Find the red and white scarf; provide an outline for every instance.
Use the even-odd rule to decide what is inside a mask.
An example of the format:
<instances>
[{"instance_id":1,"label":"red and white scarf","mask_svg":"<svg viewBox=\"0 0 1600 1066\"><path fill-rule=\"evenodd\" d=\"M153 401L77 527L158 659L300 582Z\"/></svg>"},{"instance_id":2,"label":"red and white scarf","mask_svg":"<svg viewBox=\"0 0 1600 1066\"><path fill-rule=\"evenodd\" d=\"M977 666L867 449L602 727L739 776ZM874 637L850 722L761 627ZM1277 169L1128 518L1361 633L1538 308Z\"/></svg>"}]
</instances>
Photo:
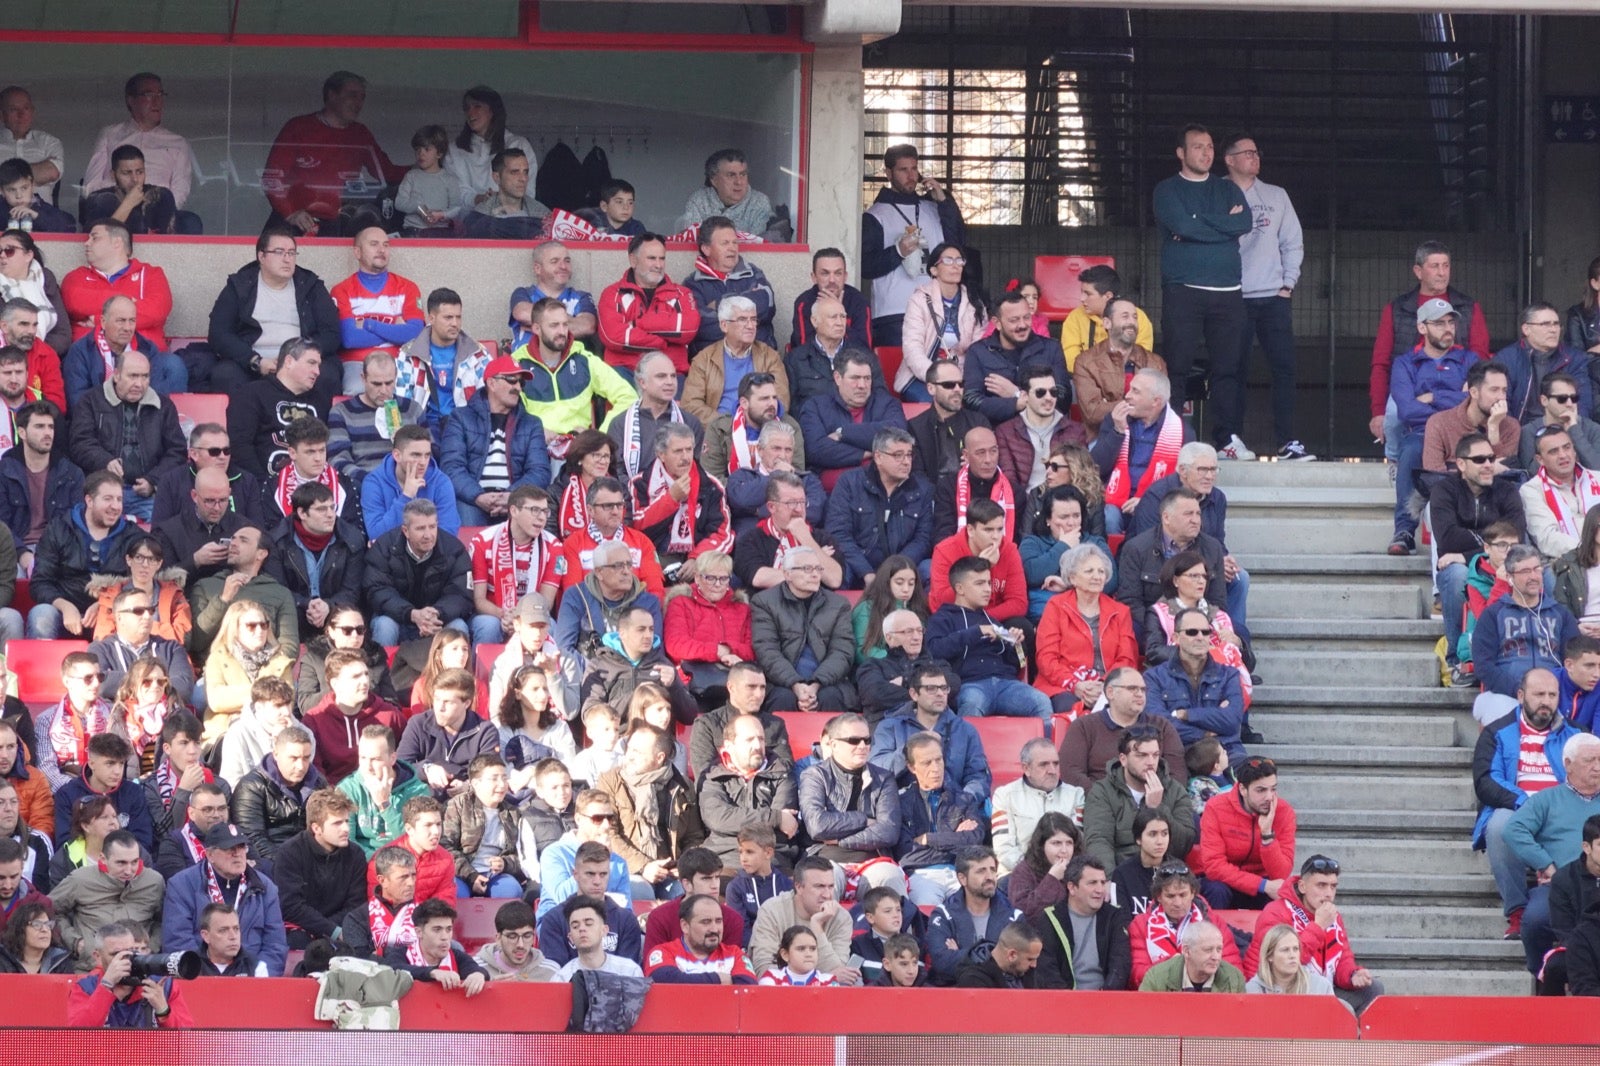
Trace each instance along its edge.
<instances>
[{"instance_id":1,"label":"red and white scarf","mask_svg":"<svg viewBox=\"0 0 1600 1066\"><path fill-rule=\"evenodd\" d=\"M626 409L623 416L623 462L629 482L640 473L642 455L641 422L640 414L643 401L637 401ZM683 413L677 401L671 401L667 418L669 422L684 423Z\"/></svg>"},{"instance_id":2,"label":"red and white scarf","mask_svg":"<svg viewBox=\"0 0 1600 1066\"><path fill-rule=\"evenodd\" d=\"M748 439L746 412L742 404L734 413L731 426L731 446L729 460L729 473L742 469L754 469L757 474L768 474L753 443Z\"/></svg>"},{"instance_id":3,"label":"red and white scarf","mask_svg":"<svg viewBox=\"0 0 1600 1066\"><path fill-rule=\"evenodd\" d=\"M1014 532L1016 505L1013 487L1003 471L997 469L990 498L1004 509L1004 534L1007 541L1014 541ZM965 528L967 521L967 511L971 501L971 478L969 464L963 462L957 472L955 501L958 530Z\"/></svg>"},{"instance_id":4,"label":"red and white scarf","mask_svg":"<svg viewBox=\"0 0 1600 1066\"><path fill-rule=\"evenodd\" d=\"M207 854L206 849L195 832L192 823L185 820L179 829L180 835L189 849L191 861L197 863L205 860Z\"/></svg>"},{"instance_id":5,"label":"red and white scarf","mask_svg":"<svg viewBox=\"0 0 1600 1066\"><path fill-rule=\"evenodd\" d=\"M1575 468L1573 490L1578 502L1578 509L1576 515L1570 511L1562 494L1541 465L1536 474L1547 505L1565 535L1575 538L1579 536L1582 522L1589 509L1600 502L1600 477L1596 473L1579 466Z\"/></svg>"},{"instance_id":6,"label":"red and white scarf","mask_svg":"<svg viewBox=\"0 0 1600 1066\"><path fill-rule=\"evenodd\" d=\"M578 475L572 475L562 492L557 514L558 528L563 538L577 532L581 532L591 527L587 506L586 491Z\"/></svg>"},{"instance_id":7,"label":"red and white scarf","mask_svg":"<svg viewBox=\"0 0 1600 1066\"><path fill-rule=\"evenodd\" d=\"M137 755L141 756L153 744L159 741L163 725L170 712L170 707L166 699L153 703L137 704L127 710L131 735L130 739ZM162 758L161 765L166 766L168 761Z\"/></svg>"},{"instance_id":8,"label":"red and white scarf","mask_svg":"<svg viewBox=\"0 0 1600 1066\"><path fill-rule=\"evenodd\" d=\"M407 903L391 916L389 910L375 894L369 901L368 912L370 929L376 952L380 953L391 944L400 943L413 947L416 943L416 934L413 919L416 902Z\"/></svg>"},{"instance_id":9,"label":"red and white scarf","mask_svg":"<svg viewBox=\"0 0 1600 1066\"><path fill-rule=\"evenodd\" d=\"M1154 481L1175 471L1179 452L1183 444L1183 425L1178 415L1169 406L1164 408L1155 447L1147 468L1135 491L1131 483L1129 457L1132 432L1124 433L1117 461L1107 482L1104 500L1106 507L1119 507L1130 498L1142 496Z\"/></svg>"},{"instance_id":10,"label":"red and white scarf","mask_svg":"<svg viewBox=\"0 0 1600 1066\"><path fill-rule=\"evenodd\" d=\"M533 591L547 564L551 552L558 549L559 542L548 531L543 531L529 545L518 547L514 542L508 523L501 523L480 534L487 542L492 580L493 602L503 609L514 607L527 592Z\"/></svg>"},{"instance_id":11,"label":"red and white scarf","mask_svg":"<svg viewBox=\"0 0 1600 1066\"><path fill-rule=\"evenodd\" d=\"M784 557L786 551L800 545L800 541L786 529L777 529L770 517L758 523L758 529L776 540L777 544L773 563L773 567L782 568Z\"/></svg>"},{"instance_id":12,"label":"red and white scarf","mask_svg":"<svg viewBox=\"0 0 1600 1066\"><path fill-rule=\"evenodd\" d=\"M1191 922L1205 920L1197 904L1175 927L1162 907L1153 902L1146 914L1145 943L1148 958L1151 964L1156 964L1179 953L1181 949L1181 935Z\"/></svg>"},{"instance_id":13,"label":"red and white scarf","mask_svg":"<svg viewBox=\"0 0 1600 1066\"><path fill-rule=\"evenodd\" d=\"M688 553L694 548L695 520L695 511L699 501L700 472L697 464L691 464L689 471L689 490L684 500L679 504L672 522L667 551L674 553ZM661 461L657 458L652 464L649 483L649 501L652 505L665 494L675 479L666 472Z\"/></svg>"},{"instance_id":14,"label":"red and white scarf","mask_svg":"<svg viewBox=\"0 0 1600 1066\"><path fill-rule=\"evenodd\" d=\"M1332 981L1343 956L1348 949L1348 938L1340 916L1336 915L1332 926L1324 931L1324 950L1321 957L1310 955L1309 965ZM1313 922L1313 917L1304 907L1285 896L1284 901L1290 914L1291 926L1297 934ZM1302 961L1306 960L1307 953L1302 946Z\"/></svg>"},{"instance_id":15,"label":"red and white scarf","mask_svg":"<svg viewBox=\"0 0 1600 1066\"><path fill-rule=\"evenodd\" d=\"M80 768L87 765L87 738L107 732L110 722L110 708L103 700L95 699L82 719L73 711L67 698L63 697L58 705L48 733L52 749L56 754L58 762L67 761ZM63 754L69 755L69 759L63 760Z\"/></svg>"},{"instance_id":16,"label":"red and white scarf","mask_svg":"<svg viewBox=\"0 0 1600 1066\"><path fill-rule=\"evenodd\" d=\"M313 481L322 484L332 492L334 509L336 516L342 514L345 499L344 492L336 471L331 465L325 466L321 474L312 480L300 477L292 461L286 464L278 476L278 484L274 494L274 501L283 515L292 515L292 495L300 485Z\"/></svg>"},{"instance_id":17,"label":"red and white scarf","mask_svg":"<svg viewBox=\"0 0 1600 1066\"><path fill-rule=\"evenodd\" d=\"M103 326L96 325L93 332L94 343L103 361L105 379L109 379L114 371L115 361L118 353L113 352L106 338Z\"/></svg>"},{"instance_id":18,"label":"red and white scarf","mask_svg":"<svg viewBox=\"0 0 1600 1066\"><path fill-rule=\"evenodd\" d=\"M205 871L207 893L210 902L219 904L227 902L212 864L207 861L202 864Z\"/></svg>"},{"instance_id":19,"label":"red and white scarf","mask_svg":"<svg viewBox=\"0 0 1600 1066\"><path fill-rule=\"evenodd\" d=\"M455 973L457 969L453 951L447 950L441 961L437 963L430 963L423 954L419 944L414 941L406 946L406 956L408 963L414 966L424 966L433 969L440 969Z\"/></svg>"}]
</instances>

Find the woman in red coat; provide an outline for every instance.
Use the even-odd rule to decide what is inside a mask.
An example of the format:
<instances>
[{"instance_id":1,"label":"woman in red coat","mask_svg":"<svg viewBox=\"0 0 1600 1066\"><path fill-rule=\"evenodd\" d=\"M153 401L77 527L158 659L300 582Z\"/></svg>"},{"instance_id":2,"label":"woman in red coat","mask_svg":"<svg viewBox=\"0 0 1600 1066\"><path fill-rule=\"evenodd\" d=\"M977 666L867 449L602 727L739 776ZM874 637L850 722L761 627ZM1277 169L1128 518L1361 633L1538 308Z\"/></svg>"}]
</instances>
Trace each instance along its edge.
<instances>
[{"instance_id":1,"label":"woman in red coat","mask_svg":"<svg viewBox=\"0 0 1600 1066\"><path fill-rule=\"evenodd\" d=\"M1098 545L1085 542L1063 554L1060 569L1069 589L1052 597L1046 605L1037 630L1036 654L1038 671L1035 686L1051 697L1055 713L1075 715L1093 707L1102 694L1104 678L1117 667L1139 667L1139 654L1129 608L1104 592L1111 570L1111 559Z\"/></svg>"},{"instance_id":2,"label":"woman in red coat","mask_svg":"<svg viewBox=\"0 0 1600 1066\"><path fill-rule=\"evenodd\" d=\"M664 646L668 657L677 662L685 684L698 700L704 693L712 702L701 701L704 707L726 701L727 668L738 661L755 661L751 640L752 620L750 605L738 594L731 592L732 558L719 551L707 551L698 557L692 589L674 592L667 600L664 621Z\"/></svg>"}]
</instances>

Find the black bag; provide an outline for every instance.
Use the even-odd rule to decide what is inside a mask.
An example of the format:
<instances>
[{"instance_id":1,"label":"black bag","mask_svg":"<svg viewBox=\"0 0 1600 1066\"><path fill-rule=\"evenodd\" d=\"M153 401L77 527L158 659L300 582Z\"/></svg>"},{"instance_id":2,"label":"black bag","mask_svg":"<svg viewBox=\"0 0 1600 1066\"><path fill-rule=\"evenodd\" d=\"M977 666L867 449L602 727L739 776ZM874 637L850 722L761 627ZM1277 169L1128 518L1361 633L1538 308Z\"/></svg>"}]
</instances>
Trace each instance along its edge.
<instances>
[{"instance_id":1,"label":"black bag","mask_svg":"<svg viewBox=\"0 0 1600 1066\"><path fill-rule=\"evenodd\" d=\"M567 1031L600 1034L617 1034L629 1032L637 1022L643 1006L645 996L652 983L648 978L636 977L579 969L572 978L573 1005Z\"/></svg>"}]
</instances>

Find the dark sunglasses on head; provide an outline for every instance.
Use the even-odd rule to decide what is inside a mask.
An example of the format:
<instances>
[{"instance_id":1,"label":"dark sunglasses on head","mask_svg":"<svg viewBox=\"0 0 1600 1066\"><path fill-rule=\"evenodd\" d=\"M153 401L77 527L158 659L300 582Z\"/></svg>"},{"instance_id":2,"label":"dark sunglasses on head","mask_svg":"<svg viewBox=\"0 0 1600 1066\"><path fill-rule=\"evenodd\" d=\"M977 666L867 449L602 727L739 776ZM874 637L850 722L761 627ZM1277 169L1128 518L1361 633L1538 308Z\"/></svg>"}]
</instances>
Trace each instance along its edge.
<instances>
[{"instance_id":1,"label":"dark sunglasses on head","mask_svg":"<svg viewBox=\"0 0 1600 1066\"><path fill-rule=\"evenodd\" d=\"M1316 855L1305 862L1303 873L1334 874L1340 874L1340 864L1335 860L1326 856Z\"/></svg>"},{"instance_id":2,"label":"dark sunglasses on head","mask_svg":"<svg viewBox=\"0 0 1600 1066\"><path fill-rule=\"evenodd\" d=\"M1155 871L1155 876L1163 877L1186 876L1190 874L1190 870L1184 862L1171 862L1160 865Z\"/></svg>"}]
</instances>

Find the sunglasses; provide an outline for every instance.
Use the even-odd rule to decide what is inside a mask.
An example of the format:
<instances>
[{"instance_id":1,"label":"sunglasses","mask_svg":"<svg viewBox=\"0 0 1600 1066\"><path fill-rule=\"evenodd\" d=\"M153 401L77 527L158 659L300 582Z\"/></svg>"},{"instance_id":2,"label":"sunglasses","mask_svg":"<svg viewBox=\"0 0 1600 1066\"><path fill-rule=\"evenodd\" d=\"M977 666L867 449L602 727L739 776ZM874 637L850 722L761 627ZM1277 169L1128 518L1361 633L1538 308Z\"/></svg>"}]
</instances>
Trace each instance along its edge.
<instances>
[{"instance_id":1,"label":"sunglasses","mask_svg":"<svg viewBox=\"0 0 1600 1066\"><path fill-rule=\"evenodd\" d=\"M1340 865L1336 860L1323 856L1316 856L1307 861L1304 872L1324 874L1340 874Z\"/></svg>"},{"instance_id":2,"label":"sunglasses","mask_svg":"<svg viewBox=\"0 0 1600 1066\"><path fill-rule=\"evenodd\" d=\"M1155 876L1167 877L1180 876L1186 876L1190 874L1190 869L1182 862L1164 863L1156 869Z\"/></svg>"},{"instance_id":3,"label":"sunglasses","mask_svg":"<svg viewBox=\"0 0 1600 1066\"><path fill-rule=\"evenodd\" d=\"M1552 394L1547 397L1551 401L1562 404L1571 404L1577 402L1577 395L1575 394Z\"/></svg>"},{"instance_id":4,"label":"sunglasses","mask_svg":"<svg viewBox=\"0 0 1600 1066\"><path fill-rule=\"evenodd\" d=\"M142 617L153 613L154 608L149 606L142 606L138 607L126 607L120 610L118 613Z\"/></svg>"},{"instance_id":5,"label":"sunglasses","mask_svg":"<svg viewBox=\"0 0 1600 1066\"><path fill-rule=\"evenodd\" d=\"M954 381L935 381L929 383L931 387L945 389L949 389L953 390L961 388L962 383L959 379Z\"/></svg>"},{"instance_id":6,"label":"sunglasses","mask_svg":"<svg viewBox=\"0 0 1600 1066\"><path fill-rule=\"evenodd\" d=\"M1492 453L1487 455L1470 455L1462 457L1468 462L1481 465L1485 465L1494 462L1496 457Z\"/></svg>"},{"instance_id":7,"label":"sunglasses","mask_svg":"<svg viewBox=\"0 0 1600 1066\"><path fill-rule=\"evenodd\" d=\"M362 624L354 625L336 625L329 627L347 636L362 634L366 633L366 626Z\"/></svg>"},{"instance_id":8,"label":"sunglasses","mask_svg":"<svg viewBox=\"0 0 1600 1066\"><path fill-rule=\"evenodd\" d=\"M1203 635L1210 636L1214 631L1210 628L1185 628L1178 631L1186 636L1193 637Z\"/></svg>"},{"instance_id":9,"label":"sunglasses","mask_svg":"<svg viewBox=\"0 0 1600 1066\"><path fill-rule=\"evenodd\" d=\"M1033 397L1038 398L1052 397L1060 398L1061 392L1059 387L1040 388L1036 387L1031 390Z\"/></svg>"},{"instance_id":10,"label":"sunglasses","mask_svg":"<svg viewBox=\"0 0 1600 1066\"><path fill-rule=\"evenodd\" d=\"M855 736L833 738L835 742L853 746L864 746L871 743L871 736Z\"/></svg>"},{"instance_id":11,"label":"sunglasses","mask_svg":"<svg viewBox=\"0 0 1600 1066\"><path fill-rule=\"evenodd\" d=\"M593 824L598 825L608 823L613 816L612 812L604 813L584 813L579 816Z\"/></svg>"},{"instance_id":12,"label":"sunglasses","mask_svg":"<svg viewBox=\"0 0 1600 1066\"><path fill-rule=\"evenodd\" d=\"M210 446L196 449L202 452L212 458L226 457L231 455L231 446Z\"/></svg>"},{"instance_id":13,"label":"sunglasses","mask_svg":"<svg viewBox=\"0 0 1600 1066\"><path fill-rule=\"evenodd\" d=\"M7 246L5 247L0 247L0 258L9 258L24 251L23 247L17 246Z\"/></svg>"},{"instance_id":14,"label":"sunglasses","mask_svg":"<svg viewBox=\"0 0 1600 1066\"><path fill-rule=\"evenodd\" d=\"M241 623L241 627L248 630L259 630L267 628L267 622L258 620L256 621L248 621Z\"/></svg>"},{"instance_id":15,"label":"sunglasses","mask_svg":"<svg viewBox=\"0 0 1600 1066\"><path fill-rule=\"evenodd\" d=\"M68 675L68 680L71 680L88 683L96 683L104 679L104 674L99 671L80 675Z\"/></svg>"}]
</instances>

